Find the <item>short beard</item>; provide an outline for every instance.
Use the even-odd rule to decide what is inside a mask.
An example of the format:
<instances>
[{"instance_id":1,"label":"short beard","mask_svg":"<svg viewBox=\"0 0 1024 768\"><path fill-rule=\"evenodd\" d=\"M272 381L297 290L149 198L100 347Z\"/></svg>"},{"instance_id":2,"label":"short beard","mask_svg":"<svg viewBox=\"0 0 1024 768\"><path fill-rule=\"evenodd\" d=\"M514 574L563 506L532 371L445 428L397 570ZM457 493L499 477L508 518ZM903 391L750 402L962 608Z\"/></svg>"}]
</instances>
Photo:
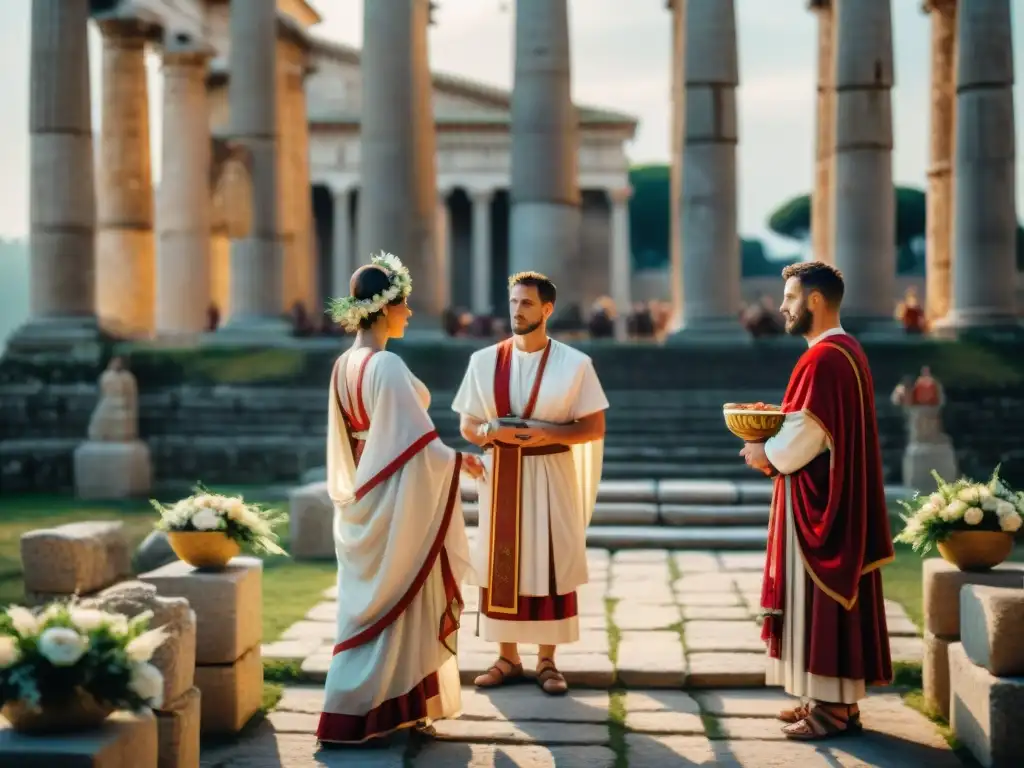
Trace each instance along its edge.
<instances>
[{"instance_id":1,"label":"short beard","mask_svg":"<svg viewBox=\"0 0 1024 768\"><path fill-rule=\"evenodd\" d=\"M528 335L535 331L543 325L543 320L542 320L535 323L528 325L523 328L517 328L513 323L512 330L514 335Z\"/></svg>"},{"instance_id":2,"label":"short beard","mask_svg":"<svg viewBox=\"0 0 1024 768\"><path fill-rule=\"evenodd\" d=\"M790 321L786 323L785 330L789 335L800 336L805 336L811 331L813 324L813 314L805 305L801 306L797 315Z\"/></svg>"}]
</instances>

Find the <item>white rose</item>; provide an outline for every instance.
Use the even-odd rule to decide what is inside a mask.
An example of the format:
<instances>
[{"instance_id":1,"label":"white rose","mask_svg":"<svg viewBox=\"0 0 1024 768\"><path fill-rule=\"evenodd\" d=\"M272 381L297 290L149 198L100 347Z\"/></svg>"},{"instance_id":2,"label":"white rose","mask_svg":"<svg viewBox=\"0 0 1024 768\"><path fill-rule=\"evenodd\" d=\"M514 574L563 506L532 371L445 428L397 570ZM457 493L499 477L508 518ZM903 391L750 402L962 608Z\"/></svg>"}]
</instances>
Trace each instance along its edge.
<instances>
[{"instance_id":1,"label":"white rose","mask_svg":"<svg viewBox=\"0 0 1024 768\"><path fill-rule=\"evenodd\" d=\"M958 494L958 499L967 503L975 503L980 501L980 495L976 487L971 486L961 490Z\"/></svg>"},{"instance_id":2,"label":"white rose","mask_svg":"<svg viewBox=\"0 0 1024 768\"><path fill-rule=\"evenodd\" d=\"M968 525L977 525L981 523L984 517L984 513L980 508L972 507L966 511L963 518Z\"/></svg>"},{"instance_id":3,"label":"white rose","mask_svg":"<svg viewBox=\"0 0 1024 768\"><path fill-rule=\"evenodd\" d=\"M123 635L128 631L128 619L124 616L117 614L109 613L95 609L79 608L71 608L70 615L72 622L79 631L88 633L107 626L113 633Z\"/></svg>"},{"instance_id":4,"label":"white rose","mask_svg":"<svg viewBox=\"0 0 1024 768\"><path fill-rule=\"evenodd\" d=\"M39 631L40 622L33 612L26 608L20 606L12 605L6 609L6 614L11 620L15 631L22 637L32 636Z\"/></svg>"},{"instance_id":5,"label":"white rose","mask_svg":"<svg viewBox=\"0 0 1024 768\"><path fill-rule=\"evenodd\" d=\"M999 517L1003 517L1015 514L1016 510L1014 505L1006 501L1001 500L997 502L996 509L996 513Z\"/></svg>"},{"instance_id":6,"label":"white rose","mask_svg":"<svg viewBox=\"0 0 1024 768\"><path fill-rule=\"evenodd\" d=\"M1023 520L1018 514L1014 513L1009 515L1001 516L999 520L1001 529L1005 532L1010 533L1015 533L1021 528Z\"/></svg>"},{"instance_id":7,"label":"white rose","mask_svg":"<svg viewBox=\"0 0 1024 768\"><path fill-rule=\"evenodd\" d=\"M20 649L14 637L10 636L0 636L0 669L4 669L9 667L16 663L20 658Z\"/></svg>"},{"instance_id":8,"label":"white rose","mask_svg":"<svg viewBox=\"0 0 1024 768\"><path fill-rule=\"evenodd\" d=\"M242 500L237 498L225 499L223 507L225 514L231 519L237 521L241 519L246 514L247 510L246 506Z\"/></svg>"},{"instance_id":9,"label":"white rose","mask_svg":"<svg viewBox=\"0 0 1024 768\"><path fill-rule=\"evenodd\" d=\"M934 492L929 498L930 502L938 509L944 509L947 503L945 498L940 492Z\"/></svg>"},{"instance_id":10,"label":"white rose","mask_svg":"<svg viewBox=\"0 0 1024 768\"><path fill-rule=\"evenodd\" d=\"M52 665L61 667L72 666L77 663L85 653L89 645L88 639L72 629L61 627L52 627L47 629L39 636L39 651Z\"/></svg>"},{"instance_id":11,"label":"white rose","mask_svg":"<svg viewBox=\"0 0 1024 768\"><path fill-rule=\"evenodd\" d=\"M168 637L163 628L159 628L143 633L128 643L125 650L128 657L135 662L147 662L152 658L153 654L156 650Z\"/></svg>"},{"instance_id":12,"label":"white rose","mask_svg":"<svg viewBox=\"0 0 1024 768\"><path fill-rule=\"evenodd\" d=\"M215 511L209 508L203 508L193 515L191 519L192 524L196 529L201 531L216 530L221 524L221 518Z\"/></svg>"},{"instance_id":13,"label":"white rose","mask_svg":"<svg viewBox=\"0 0 1024 768\"><path fill-rule=\"evenodd\" d=\"M978 485L977 488L980 499L984 501L992 496L992 492L987 485Z\"/></svg>"},{"instance_id":14,"label":"white rose","mask_svg":"<svg viewBox=\"0 0 1024 768\"><path fill-rule=\"evenodd\" d=\"M922 520L929 520L935 517L939 513L939 508L929 501L919 508L916 517Z\"/></svg>"},{"instance_id":15,"label":"white rose","mask_svg":"<svg viewBox=\"0 0 1024 768\"><path fill-rule=\"evenodd\" d=\"M956 500L952 502L940 513L943 520L950 522L956 521L962 518L967 509L967 504L961 500Z\"/></svg>"},{"instance_id":16,"label":"white rose","mask_svg":"<svg viewBox=\"0 0 1024 768\"><path fill-rule=\"evenodd\" d=\"M1000 502L998 499L990 495L982 501L982 509L988 512L995 512Z\"/></svg>"},{"instance_id":17,"label":"white rose","mask_svg":"<svg viewBox=\"0 0 1024 768\"><path fill-rule=\"evenodd\" d=\"M148 705L154 708L159 708L163 703L163 696L164 680L160 670L148 663L142 662L133 664L131 678L129 684L130 689L140 697L146 701Z\"/></svg>"}]
</instances>

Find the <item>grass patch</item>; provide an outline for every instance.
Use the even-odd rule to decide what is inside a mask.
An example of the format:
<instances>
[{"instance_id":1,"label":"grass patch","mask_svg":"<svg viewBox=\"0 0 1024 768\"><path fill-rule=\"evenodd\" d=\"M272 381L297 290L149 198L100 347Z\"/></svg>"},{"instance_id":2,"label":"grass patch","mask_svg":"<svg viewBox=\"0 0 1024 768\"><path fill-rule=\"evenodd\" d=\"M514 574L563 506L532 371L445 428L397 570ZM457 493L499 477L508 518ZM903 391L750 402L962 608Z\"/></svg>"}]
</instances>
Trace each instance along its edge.
<instances>
[{"instance_id":1,"label":"grass patch","mask_svg":"<svg viewBox=\"0 0 1024 768\"><path fill-rule=\"evenodd\" d=\"M288 660L266 659L263 662L265 683L274 683L283 685L296 684L303 682L301 670L301 662Z\"/></svg>"},{"instance_id":2,"label":"grass patch","mask_svg":"<svg viewBox=\"0 0 1024 768\"><path fill-rule=\"evenodd\" d=\"M626 691L620 688L609 691L609 745L615 755L614 768L628 768L629 763L627 754L628 748L626 741Z\"/></svg>"},{"instance_id":3,"label":"grass patch","mask_svg":"<svg viewBox=\"0 0 1024 768\"><path fill-rule=\"evenodd\" d=\"M904 688L913 689L919 689L923 687L922 666L920 663L912 662L903 662L897 661L893 663L893 670L894 674L893 685Z\"/></svg>"},{"instance_id":4,"label":"grass patch","mask_svg":"<svg viewBox=\"0 0 1024 768\"><path fill-rule=\"evenodd\" d=\"M614 621L614 611L616 606L619 601L613 598L605 598L606 621L609 643L609 657L613 664L617 664L619 647L621 640L621 633Z\"/></svg>"},{"instance_id":5,"label":"grass patch","mask_svg":"<svg viewBox=\"0 0 1024 768\"><path fill-rule=\"evenodd\" d=\"M701 711L701 718L705 731L706 737L710 740L724 740L726 736L717 718L711 714Z\"/></svg>"},{"instance_id":6,"label":"grass patch","mask_svg":"<svg viewBox=\"0 0 1024 768\"><path fill-rule=\"evenodd\" d=\"M260 711L264 716L275 709L279 702L283 694L284 685L275 683L269 683L265 681L263 687Z\"/></svg>"}]
</instances>

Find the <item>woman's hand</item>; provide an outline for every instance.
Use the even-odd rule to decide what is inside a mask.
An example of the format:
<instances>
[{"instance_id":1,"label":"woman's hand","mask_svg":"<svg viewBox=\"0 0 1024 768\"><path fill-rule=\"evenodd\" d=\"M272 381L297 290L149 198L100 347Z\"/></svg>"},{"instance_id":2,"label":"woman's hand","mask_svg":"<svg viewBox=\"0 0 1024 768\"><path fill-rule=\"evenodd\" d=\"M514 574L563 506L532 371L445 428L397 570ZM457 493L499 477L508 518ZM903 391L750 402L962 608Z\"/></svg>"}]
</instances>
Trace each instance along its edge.
<instances>
[{"instance_id":1,"label":"woman's hand","mask_svg":"<svg viewBox=\"0 0 1024 768\"><path fill-rule=\"evenodd\" d=\"M474 454L462 452L462 471L465 472L475 479L479 479L483 477L485 473L485 468L480 458Z\"/></svg>"}]
</instances>

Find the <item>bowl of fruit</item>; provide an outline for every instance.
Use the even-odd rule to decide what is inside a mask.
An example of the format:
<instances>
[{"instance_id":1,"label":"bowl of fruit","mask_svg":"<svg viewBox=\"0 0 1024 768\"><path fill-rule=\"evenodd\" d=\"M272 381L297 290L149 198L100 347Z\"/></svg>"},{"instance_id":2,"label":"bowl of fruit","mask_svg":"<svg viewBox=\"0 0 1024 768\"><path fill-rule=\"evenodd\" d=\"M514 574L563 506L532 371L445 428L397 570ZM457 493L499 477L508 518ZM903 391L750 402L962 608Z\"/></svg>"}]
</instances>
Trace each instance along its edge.
<instances>
[{"instance_id":1,"label":"bowl of fruit","mask_svg":"<svg viewBox=\"0 0 1024 768\"><path fill-rule=\"evenodd\" d=\"M735 435L746 442L756 443L764 442L775 435L781 427L785 417L781 410L780 406L758 402L754 403L727 403L722 407L727 428Z\"/></svg>"}]
</instances>

